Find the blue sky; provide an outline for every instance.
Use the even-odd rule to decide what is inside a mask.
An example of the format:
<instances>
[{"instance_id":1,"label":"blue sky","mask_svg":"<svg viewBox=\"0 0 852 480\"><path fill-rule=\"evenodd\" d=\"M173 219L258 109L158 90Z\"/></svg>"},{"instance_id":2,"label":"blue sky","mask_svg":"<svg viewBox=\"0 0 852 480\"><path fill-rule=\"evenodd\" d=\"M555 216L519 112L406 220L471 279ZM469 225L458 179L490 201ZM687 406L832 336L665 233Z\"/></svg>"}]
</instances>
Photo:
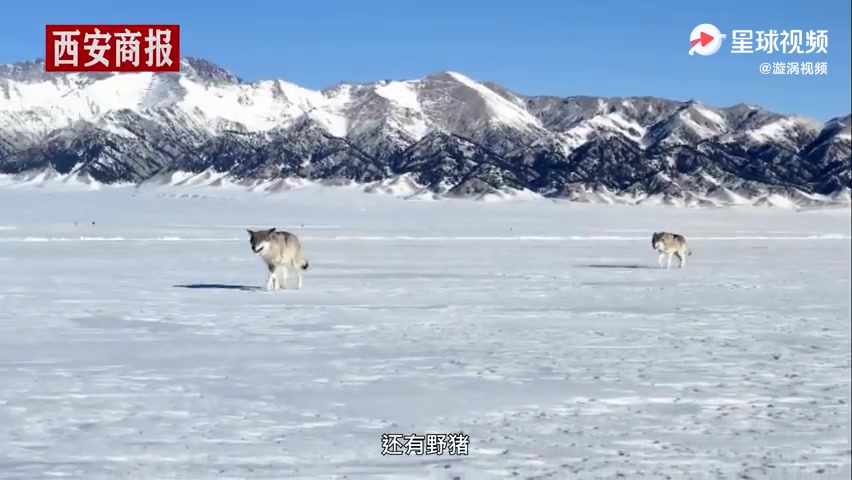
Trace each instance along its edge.
<instances>
[{"instance_id":1,"label":"blue sky","mask_svg":"<svg viewBox=\"0 0 852 480\"><path fill-rule=\"evenodd\" d=\"M649 95L685 100L693 98L717 107L743 102L758 104L783 113L798 113L822 120L850 112L850 0L825 0L815 3L787 0L716 0L707 4L687 2L495 0L432 0L425 2L299 0L222 2L187 0L147 0L143 2L118 2L102 0L44 1L6 2L0 22L0 64L44 57L44 24L49 23L175 23L181 24L181 54L203 57L225 67L247 80L279 77L309 88L323 88L339 82L413 78L443 70L459 71L475 79L495 81L521 94L630 96ZM731 29L828 29L828 54L794 55L757 53L742 55L730 54ZM729 35L720 51L712 57L688 56L690 31L699 23L712 23ZM826 61L829 73L825 76L783 76L759 74L760 62L793 61Z\"/></svg>"}]
</instances>

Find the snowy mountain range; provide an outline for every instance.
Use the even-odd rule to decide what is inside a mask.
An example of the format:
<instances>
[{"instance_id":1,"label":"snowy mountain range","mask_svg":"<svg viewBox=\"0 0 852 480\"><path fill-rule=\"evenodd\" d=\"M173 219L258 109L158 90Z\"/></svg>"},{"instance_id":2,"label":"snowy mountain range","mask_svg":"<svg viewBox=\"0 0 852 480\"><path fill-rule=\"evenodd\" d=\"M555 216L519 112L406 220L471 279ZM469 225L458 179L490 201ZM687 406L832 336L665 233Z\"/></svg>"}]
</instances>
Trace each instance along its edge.
<instances>
[{"instance_id":1,"label":"snowy mountain range","mask_svg":"<svg viewBox=\"0 0 852 480\"><path fill-rule=\"evenodd\" d=\"M250 83L206 60L186 57L180 74L62 74L45 72L42 60L0 66L0 172L15 182L76 181L100 184L129 183L236 185L272 191L308 181L362 186L368 192L402 193L418 196L509 197L523 193L585 201L654 202L694 205L713 204L850 203L852 139L850 115L825 122L774 113L750 104L715 109L695 101L686 102L648 97L524 96L492 83L476 81L456 72L439 72L420 79L362 84L344 83L316 92L279 79Z\"/></svg>"}]
</instances>

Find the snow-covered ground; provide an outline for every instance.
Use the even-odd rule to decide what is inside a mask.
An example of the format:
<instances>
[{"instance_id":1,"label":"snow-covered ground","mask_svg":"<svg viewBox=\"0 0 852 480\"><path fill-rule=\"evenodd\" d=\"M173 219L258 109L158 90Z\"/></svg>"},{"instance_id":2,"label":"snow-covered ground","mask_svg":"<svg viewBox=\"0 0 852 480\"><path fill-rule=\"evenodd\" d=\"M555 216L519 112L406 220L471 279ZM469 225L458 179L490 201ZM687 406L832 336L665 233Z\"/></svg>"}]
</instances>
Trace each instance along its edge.
<instances>
[{"instance_id":1,"label":"snow-covered ground","mask_svg":"<svg viewBox=\"0 0 852 480\"><path fill-rule=\"evenodd\" d=\"M697 478L785 478L824 473L817 478L850 478L850 210L689 209L536 202L405 201L385 196L313 188L268 196L231 190L117 189L88 192L0 188L0 478L160 479L261 478L611 478L620 473L635 479L690 473ZM311 265L302 290L262 291L267 271L249 249L245 228L287 227L301 236ZM469 435L469 456L382 456L381 433L432 434L453 432ZM684 233L694 250L686 269L658 269L649 236L657 229Z\"/></svg>"}]
</instances>

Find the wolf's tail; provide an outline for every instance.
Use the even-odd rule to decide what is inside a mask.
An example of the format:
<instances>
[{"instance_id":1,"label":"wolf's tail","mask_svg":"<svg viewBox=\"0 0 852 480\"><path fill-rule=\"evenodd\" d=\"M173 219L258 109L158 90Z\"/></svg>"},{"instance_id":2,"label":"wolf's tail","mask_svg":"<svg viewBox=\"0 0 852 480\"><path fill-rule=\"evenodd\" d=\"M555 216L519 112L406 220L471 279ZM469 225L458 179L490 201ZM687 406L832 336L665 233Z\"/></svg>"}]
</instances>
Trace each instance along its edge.
<instances>
[{"instance_id":1,"label":"wolf's tail","mask_svg":"<svg viewBox=\"0 0 852 480\"><path fill-rule=\"evenodd\" d=\"M691 248L687 247L687 256L691 256L692 254Z\"/></svg>"},{"instance_id":2,"label":"wolf's tail","mask_svg":"<svg viewBox=\"0 0 852 480\"><path fill-rule=\"evenodd\" d=\"M307 270L309 267L309 262L307 259L303 259L301 264L300 267L303 270Z\"/></svg>"}]
</instances>

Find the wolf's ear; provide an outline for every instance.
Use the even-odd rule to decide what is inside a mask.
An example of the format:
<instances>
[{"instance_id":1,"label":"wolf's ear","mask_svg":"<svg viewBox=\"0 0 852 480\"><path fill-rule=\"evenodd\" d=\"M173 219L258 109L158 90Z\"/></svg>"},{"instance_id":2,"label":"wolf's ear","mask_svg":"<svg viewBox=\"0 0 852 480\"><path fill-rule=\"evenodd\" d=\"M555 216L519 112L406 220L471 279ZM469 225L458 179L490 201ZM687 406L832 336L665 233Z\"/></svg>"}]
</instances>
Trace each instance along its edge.
<instances>
[{"instance_id":1,"label":"wolf's ear","mask_svg":"<svg viewBox=\"0 0 852 480\"><path fill-rule=\"evenodd\" d=\"M246 231L247 231L249 235L255 235L253 234L256 233L251 230L249 229L246 229Z\"/></svg>"},{"instance_id":2,"label":"wolf's ear","mask_svg":"<svg viewBox=\"0 0 852 480\"><path fill-rule=\"evenodd\" d=\"M274 233L276 231L276 227L273 227L268 230L268 231L270 234Z\"/></svg>"}]
</instances>

